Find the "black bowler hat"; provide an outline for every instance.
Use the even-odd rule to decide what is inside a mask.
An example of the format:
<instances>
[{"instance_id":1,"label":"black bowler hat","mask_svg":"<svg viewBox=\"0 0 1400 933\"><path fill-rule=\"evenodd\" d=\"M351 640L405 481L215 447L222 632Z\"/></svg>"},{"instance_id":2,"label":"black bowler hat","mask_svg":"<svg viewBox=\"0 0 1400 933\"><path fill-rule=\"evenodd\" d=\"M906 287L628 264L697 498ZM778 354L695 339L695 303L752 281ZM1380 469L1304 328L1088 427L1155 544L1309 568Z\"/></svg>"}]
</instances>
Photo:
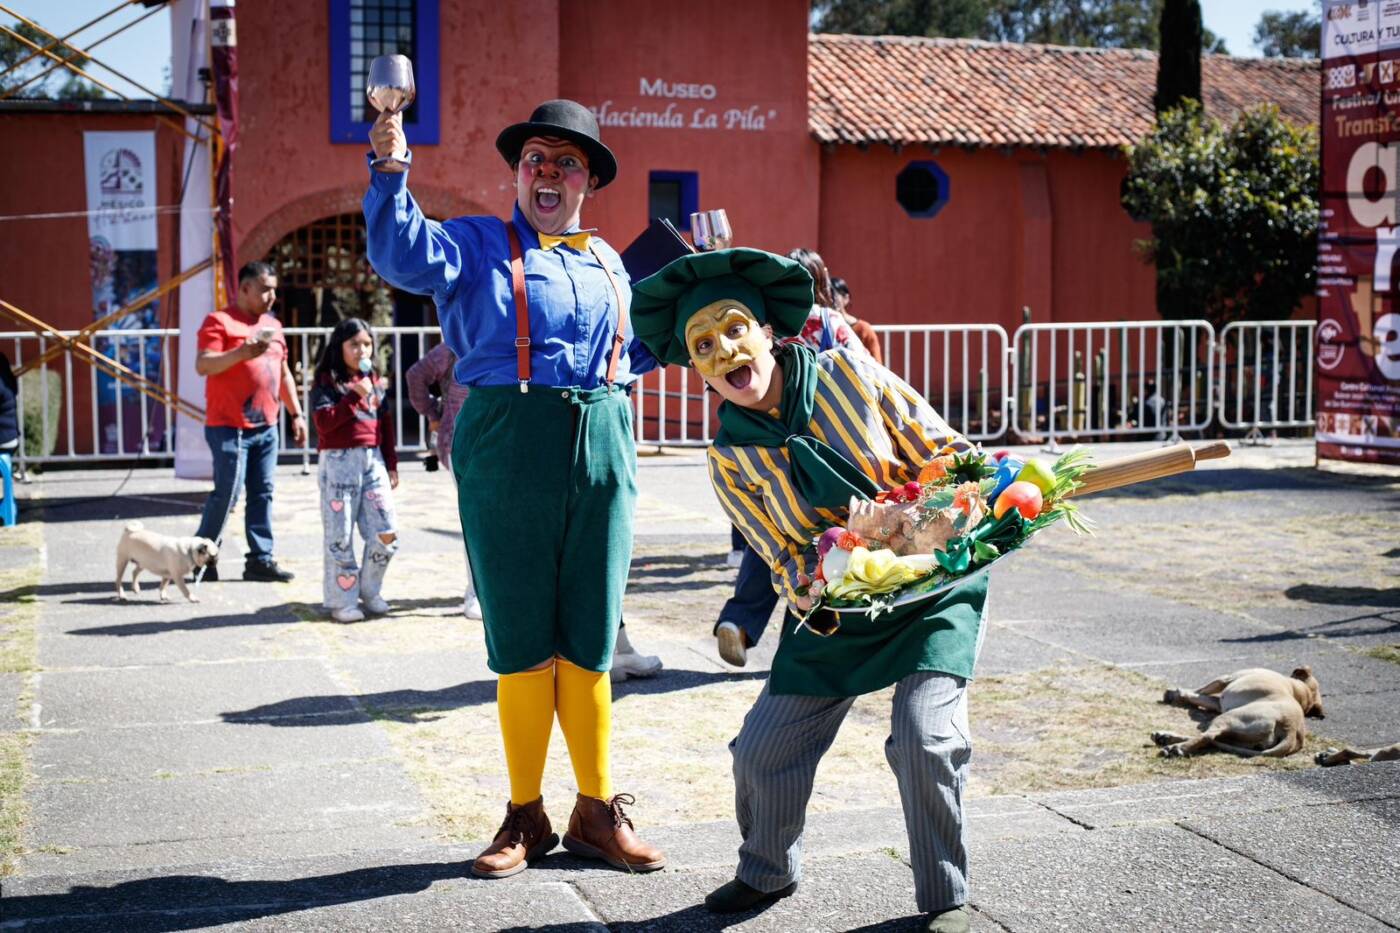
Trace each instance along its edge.
<instances>
[{"instance_id":1,"label":"black bowler hat","mask_svg":"<svg viewBox=\"0 0 1400 933\"><path fill-rule=\"evenodd\" d=\"M496 148L510 165L518 162L524 143L531 137L555 137L565 139L578 145L586 154L590 173L598 178L597 188L602 189L615 178L617 171L616 159L610 150L600 141L597 121L591 111L575 101L564 99L545 101L535 109L529 121L512 125L503 130L497 137Z\"/></svg>"}]
</instances>

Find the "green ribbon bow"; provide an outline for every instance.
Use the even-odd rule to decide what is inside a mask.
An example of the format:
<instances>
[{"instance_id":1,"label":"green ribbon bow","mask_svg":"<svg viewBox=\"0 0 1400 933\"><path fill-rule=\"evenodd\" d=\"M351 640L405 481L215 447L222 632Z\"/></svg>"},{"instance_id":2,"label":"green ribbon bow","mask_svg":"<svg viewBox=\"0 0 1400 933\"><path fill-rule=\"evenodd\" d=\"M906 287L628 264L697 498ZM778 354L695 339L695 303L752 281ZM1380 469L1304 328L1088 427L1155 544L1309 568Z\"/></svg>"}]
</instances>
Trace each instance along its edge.
<instances>
[{"instance_id":1,"label":"green ribbon bow","mask_svg":"<svg viewBox=\"0 0 1400 933\"><path fill-rule=\"evenodd\" d=\"M1020 545L1025 536L1023 516L1014 508L1008 510L1001 518L989 523L983 523L966 535L950 539L946 542L944 550L934 552L934 557L945 572L954 576L965 574L974 562L985 563Z\"/></svg>"},{"instance_id":2,"label":"green ribbon bow","mask_svg":"<svg viewBox=\"0 0 1400 933\"><path fill-rule=\"evenodd\" d=\"M810 428L819 373L814 350L796 344L779 347L773 352L783 372L783 386L778 419L765 412L741 407L727 401L719 407L720 430L715 440L717 446L756 446L787 449L791 458L793 486L813 508L846 509L852 496L872 500L879 487L839 452L811 435Z\"/></svg>"}]
</instances>

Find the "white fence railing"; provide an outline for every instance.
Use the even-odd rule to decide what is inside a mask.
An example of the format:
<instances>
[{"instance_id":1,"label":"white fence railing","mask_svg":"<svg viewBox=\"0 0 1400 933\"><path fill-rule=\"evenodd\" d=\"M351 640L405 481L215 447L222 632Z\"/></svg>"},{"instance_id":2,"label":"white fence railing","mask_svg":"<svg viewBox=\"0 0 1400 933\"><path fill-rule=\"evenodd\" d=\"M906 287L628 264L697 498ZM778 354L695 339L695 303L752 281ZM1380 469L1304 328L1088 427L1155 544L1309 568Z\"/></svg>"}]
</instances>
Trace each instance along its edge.
<instances>
[{"instance_id":1,"label":"white fence railing","mask_svg":"<svg viewBox=\"0 0 1400 933\"><path fill-rule=\"evenodd\" d=\"M1204 430L1213 416L1211 387L1214 334L1208 321L1024 324L1015 334L1017 383L1016 430L1024 437L1045 437L1053 447L1059 437L1136 437Z\"/></svg>"},{"instance_id":2,"label":"white fence railing","mask_svg":"<svg viewBox=\"0 0 1400 933\"><path fill-rule=\"evenodd\" d=\"M1247 430L1250 438L1259 437L1265 429L1311 427L1314 423L1313 376L1315 321L1284 321L1280 322L1237 322L1226 325L1218 336L1219 382L1221 390L1219 417L1221 426L1234 430Z\"/></svg>"},{"instance_id":3,"label":"white fence railing","mask_svg":"<svg viewBox=\"0 0 1400 933\"><path fill-rule=\"evenodd\" d=\"M886 365L916 388L953 424L974 440L994 440L1011 434L1024 441L1056 443L1071 438L1159 437L1165 439L1218 426L1256 439L1265 430L1312 428L1314 421L1313 321L1234 322L1218 334L1205 321L1092 323L1088 324L1026 324L1010 336L997 325L877 325ZM27 464L101 462L172 457L175 412L133 389L121 388L67 351L20 381L21 433L45 428L42 440L26 437L16 456L21 471ZM718 400L693 370L671 367L645 375L633 391L638 443L659 446L705 446L714 436ZM428 425L408 404L404 371L441 339L436 326L377 328L379 362L395 387L396 443L404 453L426 450ZM115 330L93 334L94 346L166 389L174 389L176 330ZM305 408L313 370L329 330L323 328L286 328L289 355ZM29 332L0 332L0 348L17 368L45 352L54 342ZM309 463L315 448L314 435L300 448L292 448L285 420L281 427L284 452Z\"/></svg>"}]
</instances>

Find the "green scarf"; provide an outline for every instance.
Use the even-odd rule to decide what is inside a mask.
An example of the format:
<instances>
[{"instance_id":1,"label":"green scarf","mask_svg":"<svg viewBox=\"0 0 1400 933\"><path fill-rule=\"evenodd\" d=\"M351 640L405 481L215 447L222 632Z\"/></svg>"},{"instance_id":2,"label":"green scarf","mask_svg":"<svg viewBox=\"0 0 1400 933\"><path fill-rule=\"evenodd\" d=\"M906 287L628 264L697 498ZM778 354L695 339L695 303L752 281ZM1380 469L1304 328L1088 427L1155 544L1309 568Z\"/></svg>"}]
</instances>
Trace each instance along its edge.
<instances>
[{"instance_id":1,"label":"green scarf","mask_svg":"<svg viewBox=\"0 0 1400 933\"><path fill-rule=\"evenodd\" d=\"M783 386L778 419L765 412L741 407L726 401L719 406L720 429L714 444L724 446L756 446L787 449L791 458L793 484L799 494L813 507L836 510L846 508L852 496L871 500L880 488L839 452L811 435L810 430L819 372L815 352L805 346L793 344L777 348L773 353L783 371Z\"/></svg>"}]
</instances>

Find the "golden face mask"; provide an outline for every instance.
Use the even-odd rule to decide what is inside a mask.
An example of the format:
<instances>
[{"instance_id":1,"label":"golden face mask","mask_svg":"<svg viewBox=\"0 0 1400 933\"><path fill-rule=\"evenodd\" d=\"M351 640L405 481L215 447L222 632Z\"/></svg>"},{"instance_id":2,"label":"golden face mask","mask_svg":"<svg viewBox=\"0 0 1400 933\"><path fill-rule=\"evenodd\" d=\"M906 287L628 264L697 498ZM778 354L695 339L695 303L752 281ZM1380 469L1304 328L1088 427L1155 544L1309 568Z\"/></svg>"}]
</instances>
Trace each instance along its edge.
<instances>
[{"instance_id":1,"label":"golden face mask","mask_svg":"<svg viewBox=\"0 0 1400 933\"><path fill-rule=\"evenodd\" d=\"M743 303L730 299L724 299L703 307L692 315L685 328L685 338L690 357L697 371L705 378L721 378L731 371L752 363L772 346L756 316Z\"/></svg>"}]
</instances>

